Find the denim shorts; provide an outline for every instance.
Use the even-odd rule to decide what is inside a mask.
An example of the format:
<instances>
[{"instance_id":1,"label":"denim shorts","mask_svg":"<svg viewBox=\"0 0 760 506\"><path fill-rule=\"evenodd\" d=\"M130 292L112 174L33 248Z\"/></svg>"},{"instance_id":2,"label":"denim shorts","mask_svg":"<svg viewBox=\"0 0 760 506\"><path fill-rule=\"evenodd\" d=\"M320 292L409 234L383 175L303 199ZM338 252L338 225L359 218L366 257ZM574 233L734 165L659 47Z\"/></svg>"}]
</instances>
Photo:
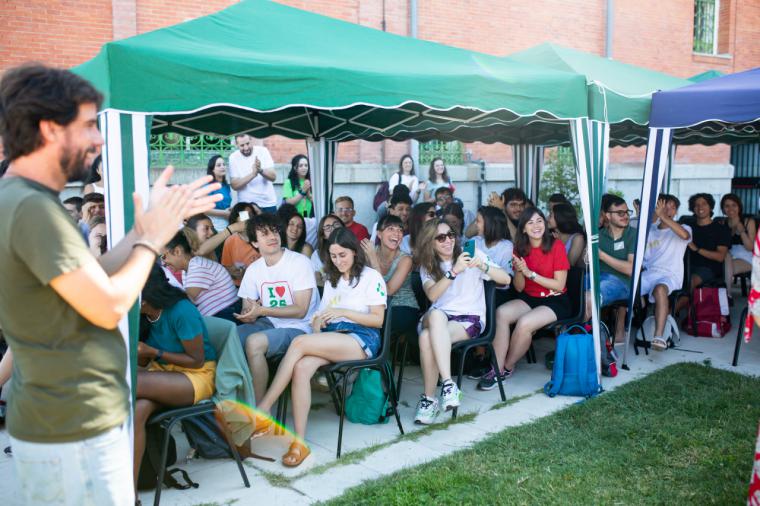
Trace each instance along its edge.
<instances>
[{"instance_id":1,"label":"denim shorts","mask_svg":"<svg viewBox=\"0 0 760 506\"><path fill-rule=\"evenodd\" d=\"M379 330L374 328L370 328L351 322L338 322L329 324L321 331L326 332L335 332L344 333L352 337L358 342L368 358L376 356L379 351L380 345L380 337Z\"/></svg>"}]
</instances>

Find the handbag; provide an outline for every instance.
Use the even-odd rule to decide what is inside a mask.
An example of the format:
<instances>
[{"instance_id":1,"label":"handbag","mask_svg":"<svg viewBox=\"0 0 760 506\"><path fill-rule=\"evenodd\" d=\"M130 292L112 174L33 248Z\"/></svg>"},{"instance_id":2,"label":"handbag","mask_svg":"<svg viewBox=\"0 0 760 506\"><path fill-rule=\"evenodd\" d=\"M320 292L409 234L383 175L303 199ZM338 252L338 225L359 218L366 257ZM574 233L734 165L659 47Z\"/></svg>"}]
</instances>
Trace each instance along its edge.
<instances>
[{"instance_id":1,"label":"handbag","mask_svg":"<svg viewBox=\"0 0 760 506\"><path fill-rule=\"evenodd\" d=\"M594 396L602 391L597 374L593 335L588 333L584 328L578 325L573 325L557 337L557 343L551 380L545 384L544 391L548 396L553 397L557 395L578 396L589 398ZM573 333L574 329L579 332Z\"/></svg>"}]
</instances>

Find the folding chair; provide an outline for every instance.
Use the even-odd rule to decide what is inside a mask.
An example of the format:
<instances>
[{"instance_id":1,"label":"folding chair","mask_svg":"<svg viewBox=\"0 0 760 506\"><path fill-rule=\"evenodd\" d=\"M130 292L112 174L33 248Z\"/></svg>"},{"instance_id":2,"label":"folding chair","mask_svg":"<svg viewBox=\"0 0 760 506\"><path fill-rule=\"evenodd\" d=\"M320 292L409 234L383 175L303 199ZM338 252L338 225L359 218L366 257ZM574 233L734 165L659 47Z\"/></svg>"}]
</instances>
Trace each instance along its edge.
<instances>
[{"instance_id":1,"label":"folding chair","mask_svg":"<svg viewBox=\"0 0 760 506\"><path fill-rule=\"evenodd\" d=\"M388 297L386 302L387 306L385 313L384 327L381 335L382 340L380 353L375 357L368 359L353 360L333 363L322 366L319 370L326 373L330 387L331 394L336 410L340 417L336 457L340 458L341 454L343 430L345 415L345 404L348 380L352 372L365 368L373 369L380 372L385 392L388 394L391 405L400 433L404 435L404 432L398 411L398 400L395 389L393 372L388 361L390 345L392 308L391 303L392 297ZM342 376L339 389L336 375Z\"/></svg>"}]
</instances>

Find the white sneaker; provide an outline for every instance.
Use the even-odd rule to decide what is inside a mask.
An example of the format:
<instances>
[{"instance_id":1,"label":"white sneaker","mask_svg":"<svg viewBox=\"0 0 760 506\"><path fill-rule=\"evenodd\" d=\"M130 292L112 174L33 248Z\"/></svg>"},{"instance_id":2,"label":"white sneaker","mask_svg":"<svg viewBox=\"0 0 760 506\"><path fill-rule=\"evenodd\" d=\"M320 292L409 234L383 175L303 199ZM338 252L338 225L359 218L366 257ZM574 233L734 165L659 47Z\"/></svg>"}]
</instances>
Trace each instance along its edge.
<instances>
[{"instance_id":1,"label":"white sneaker","mask_svg":"<svg viewBox=\"0 0 760 506\"><path fill-rule=\"evenodd\" d=\"M422 394L417 406L416 416L414 422L417 424L421 424L426 425L434 423L435 420L439 412L439 405L438 400L428 397Z\"/></svg>"},{"instance_id":2,"label":"white sneaker","mask_svg":"<svg viewBox=\"0 0 760 506\"><path fill-rule=\"evenodd\" d=\"M460 406L461 399L462 395L460 390L452 380L449 380L443 384L441 388L441 399L442 409L445 411L449 411Z\"/></svg>"}]
</instances>

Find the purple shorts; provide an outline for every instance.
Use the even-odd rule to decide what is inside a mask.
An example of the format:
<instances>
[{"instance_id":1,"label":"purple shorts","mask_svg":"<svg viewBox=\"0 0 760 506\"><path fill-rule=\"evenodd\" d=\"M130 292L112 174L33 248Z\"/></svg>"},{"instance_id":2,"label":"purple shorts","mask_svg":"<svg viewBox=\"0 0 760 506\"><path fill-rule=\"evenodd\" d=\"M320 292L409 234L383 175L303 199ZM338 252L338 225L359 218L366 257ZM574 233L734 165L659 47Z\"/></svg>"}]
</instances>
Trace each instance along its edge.
<instances>
[{"instance_id":1,"label":"purple shorts","mask_svg":"<svg viewBox=\"0 0 760 506\"><path fill-rule=\"evenodd\" d=\"M465 324L464 326L467 334L471 339L479 336L482 330L479 316L475 315L456 315L452 316L447 314L448 321L454 321Z\"/></svg>"}]
</instances>

